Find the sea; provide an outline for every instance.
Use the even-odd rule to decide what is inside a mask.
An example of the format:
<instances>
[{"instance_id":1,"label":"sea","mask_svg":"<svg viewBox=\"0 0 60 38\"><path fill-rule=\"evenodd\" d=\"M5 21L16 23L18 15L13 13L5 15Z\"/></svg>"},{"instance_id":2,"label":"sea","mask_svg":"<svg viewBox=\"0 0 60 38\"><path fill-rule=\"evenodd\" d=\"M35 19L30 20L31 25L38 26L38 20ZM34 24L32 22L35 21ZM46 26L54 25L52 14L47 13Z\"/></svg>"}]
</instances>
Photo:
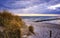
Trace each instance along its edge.
<instances>
[{"instance_id":1,"label":"sea","mask_svg":"<svg viewBox=\"0 0 60 38\"><path fill-rule=\"evenodd\" d=\"M40 20L51 19L57 18L59 16L21 16L22 19L26 19L33 20Z\"/></svg>"}]
</instances>

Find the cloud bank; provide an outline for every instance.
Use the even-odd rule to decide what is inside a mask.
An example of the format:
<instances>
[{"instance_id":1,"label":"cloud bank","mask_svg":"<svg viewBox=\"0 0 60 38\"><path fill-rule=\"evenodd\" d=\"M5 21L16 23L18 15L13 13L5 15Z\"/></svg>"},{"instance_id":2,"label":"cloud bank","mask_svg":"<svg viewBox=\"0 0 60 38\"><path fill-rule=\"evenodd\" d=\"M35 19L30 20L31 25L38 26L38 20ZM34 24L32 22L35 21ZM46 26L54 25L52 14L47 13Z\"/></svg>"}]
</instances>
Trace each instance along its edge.
<instances>
[{"instance_id":1,"label":"cloud bank","mask_svg":"<svg viewBox=\"0 0 60 38\"><path fill-rule=\"evenodd\" d=\"M58 0L0 0L0 10L7 10L13 13L18 14L60 14L60 1Z\"/></svg>"}]
</instances>

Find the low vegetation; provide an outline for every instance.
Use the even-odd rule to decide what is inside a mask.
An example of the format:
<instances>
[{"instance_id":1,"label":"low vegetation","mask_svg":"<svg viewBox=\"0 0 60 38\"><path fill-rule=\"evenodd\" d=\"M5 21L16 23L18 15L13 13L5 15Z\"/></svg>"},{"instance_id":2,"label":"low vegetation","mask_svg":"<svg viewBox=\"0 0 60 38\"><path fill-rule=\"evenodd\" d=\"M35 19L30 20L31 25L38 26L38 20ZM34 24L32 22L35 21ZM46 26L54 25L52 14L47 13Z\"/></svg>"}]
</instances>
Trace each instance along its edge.
<instances>
[{"instance_id":1,"label":"low vegetation","mask_svg":"<svg viewBox=\"0 0 60 38\"><path fill-rule=\"evenodd\" d=\"M0 27L4 28L2 30L2 32L0 29L0 38L21 38L21 28L25 28L26 26L24 22L23 22L21 18L8 12L6 11L2 11L4 12L0 12Z\"/></svg>"}]
</instances>

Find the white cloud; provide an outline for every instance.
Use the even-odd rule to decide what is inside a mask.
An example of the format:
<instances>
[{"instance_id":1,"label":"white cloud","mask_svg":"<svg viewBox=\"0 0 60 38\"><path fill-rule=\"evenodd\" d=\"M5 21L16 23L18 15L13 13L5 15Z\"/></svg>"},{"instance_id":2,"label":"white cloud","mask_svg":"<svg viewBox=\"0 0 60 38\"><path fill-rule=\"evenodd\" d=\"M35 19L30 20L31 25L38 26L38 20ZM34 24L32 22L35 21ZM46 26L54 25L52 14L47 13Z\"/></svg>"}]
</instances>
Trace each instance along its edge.
<instances>
[{"instance_id":1,"label":"white cloud","mask_svg":"<svg viewBox=\"0 0 60 38\"><path fill-rule=\"evenodd\" d=\"M13 1L12 4L10 0L10 2L5 2L7 3L3 4L4 6L10 9L10 8L15 9L19 9L26 8L34 5L30 3L32 2L28 1Z\"/></svg>"},{"instance_id":2,"label":"white cloud","mask_svg":"<svg viewBox=\"0 0 60 38\"><path fill-rule=\"evenodd\" d=\"M49 6L48 9L52 10L56 10L59 6L60 8L60 4L55 4L57 5Z\"/></svg>"},{"instance_id":3,"label":"white cloud","mask_svg":"<svg viewBox=\"0 0 60 38\"><path fill-rule=\"evenodd\" d=\"M28 7L29 8L21 9L15 9L9 10L12 12L24 14L33 14L36 13L34 14L39 13L44 13L46 10L47 6L46 5L48 4L44 3L42 4L36 5ZM17 10L17 11L16 12L16 10Z\"/></svg>"},{"instance_id":4,"label":"white cloud","mask_svg":"<svg viewBox=\"0 0 60 38\"><path fill-rule=\"evenodd\" d=\"M48 9L52 9L52 10L55 10L60 4L54 5L52 7L51 4L54 4L57 0L51 0L49 1L47 0L46 2L45 0L21 0L21 1L15 1L15 2L9 4L9 3L6 3L5 6L10 7L10 8L13 8L8 11L13 12L13 13L18 13L18 14L34 14L35 13L35 14L41 14L41 13L44 13L45 14L45 13L49 13L48 11L52 11ZM48 2L48 3L47 2ZM15 9L14 9L15 8ZM48 11L47 10L48 10Z\"/></svg>"}]
</instances>

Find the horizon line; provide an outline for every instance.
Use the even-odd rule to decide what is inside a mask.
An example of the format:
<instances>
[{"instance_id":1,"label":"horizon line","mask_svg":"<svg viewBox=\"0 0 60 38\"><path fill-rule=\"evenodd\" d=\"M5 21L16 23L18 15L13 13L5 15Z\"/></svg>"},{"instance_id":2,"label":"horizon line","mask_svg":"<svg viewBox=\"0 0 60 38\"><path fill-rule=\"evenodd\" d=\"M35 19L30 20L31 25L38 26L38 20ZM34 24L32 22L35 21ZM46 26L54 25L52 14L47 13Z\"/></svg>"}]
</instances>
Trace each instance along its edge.
<instances>
[{"instance_id":1,"label":"horizon line","mask_svg":"<svg viewBox=\"0 0 60 38\"><path fill-rule=\"evenodd\" d=\"M22 16L60 16L60 14L15 14L13 15Z\"/></svg>"}]
</instances>

